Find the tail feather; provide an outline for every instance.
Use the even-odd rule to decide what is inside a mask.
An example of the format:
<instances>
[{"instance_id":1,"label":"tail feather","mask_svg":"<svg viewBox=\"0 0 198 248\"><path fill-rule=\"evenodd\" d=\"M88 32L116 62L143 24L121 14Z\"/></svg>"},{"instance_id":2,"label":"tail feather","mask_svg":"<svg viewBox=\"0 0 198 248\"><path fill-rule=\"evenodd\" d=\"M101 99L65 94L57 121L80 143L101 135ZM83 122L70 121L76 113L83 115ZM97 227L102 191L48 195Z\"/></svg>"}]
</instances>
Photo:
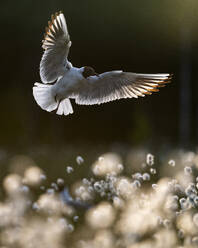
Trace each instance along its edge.
<instances>
[{"instance_id":1,"label":"tail feather","mask_svg":"<svg viewBox=\"0 0 198 248\"><path fill-rule=\"evenodd\" d=\"M37 103L42 109L47 111L50 112L54 110L58 107L58 101L57 103L52 93L51 89L52 85L48 85L39 83L35 83L33 89L33 95Z\"/></svg>"},{"instance_id":2,"label":"tail feather","mask_svg":"<svg viewBox=\"0 0 198 248\"><path fill-rule=\"evenodd\" d=\"M56 101L55 96L53 95L51 87L53 87L53 85L42 84L40 83L35 83L33 89L33 95L37 103L42 109L47 111L50 112L57 109L57 112L55 112L59 115L67 115L74 112L73 111L72 106L69 99L65 99L61 101L60 102Z\"/></svg>"},{"instance_id":3,"label":"tail feather","mask_svg":"<svg viewBox=\"0 0 198 248\"><path fill-rule=\"evenodd\" d=\"M73 109L71 103L69 99L66 99L62 100L59 104L58 109L56 113L59 115L64 115L62 114L66 115L71 114L73 113Z\"/></svg>"}]
</instances>

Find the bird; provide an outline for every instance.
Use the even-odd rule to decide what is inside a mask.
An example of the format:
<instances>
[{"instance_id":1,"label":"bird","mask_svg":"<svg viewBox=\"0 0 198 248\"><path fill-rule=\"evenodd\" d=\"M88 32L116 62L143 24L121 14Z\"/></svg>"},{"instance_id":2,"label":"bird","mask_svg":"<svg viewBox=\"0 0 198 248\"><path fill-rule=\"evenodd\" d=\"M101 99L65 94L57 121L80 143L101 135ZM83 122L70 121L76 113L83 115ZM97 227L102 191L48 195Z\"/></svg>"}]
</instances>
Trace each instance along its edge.
<instances>
[{"instance_id":1,"label":"bird","mask_svg":"<svg viewBox=\"0 0 198 248\"><path fill-rule=\"evenodd\" d=\"M90 105L106 103L112 101L125 98L134 98L143 97L146 95L150 95L154 92L158 92L160 87L162 87L171 82L172 74L168 73L162 73L150 74L126 72L119 70L108 71L100 74L95 71L91 66L75 67L68 59L69 50L72 44L70 38L64 14L60 11L51 16L51 20L48 22L42 43L42 47L44 50L40 64L40 75L42 83L34 82L33 91L34 99L41 108L49 112L55 112L59 115L68 115L73 113L71 99L74 99L76 104L83 105Z\"/></svg>"}]
</instances>

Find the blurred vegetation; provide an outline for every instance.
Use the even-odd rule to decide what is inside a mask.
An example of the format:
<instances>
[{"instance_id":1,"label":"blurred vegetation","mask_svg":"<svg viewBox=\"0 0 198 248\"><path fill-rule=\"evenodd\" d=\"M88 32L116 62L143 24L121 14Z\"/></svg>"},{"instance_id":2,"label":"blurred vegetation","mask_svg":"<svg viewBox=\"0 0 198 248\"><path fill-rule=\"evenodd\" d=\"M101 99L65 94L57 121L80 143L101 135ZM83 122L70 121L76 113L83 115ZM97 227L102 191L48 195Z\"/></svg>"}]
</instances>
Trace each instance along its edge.
<instances>
[{"instance_id":1,"label":"blurred vegetation","mask_svg":"<svg viewBox=\"0 0 198 248\"><path fill-rule=\"evenodd\" d=\"M103 248L138 248L142 247L149 248L176 248L180 247L187 248L197 248L198 239L198 152L175 150L155 155L150 154L144 149L139 149L127 151L124 157L116 153L106 153L95 159L90 163L90 157L76 157L76 162L72 156L73 148L60 151L50 150L43 148L33 152L30 156L14 156L7 165L11 168L1 180L2 184L0 191L0 246L11 248L51 247L62 248L66 247L81 248ZM40 166L43 157L48 166ZM67 164L63 162L64 157L67 158ZM49 163L54 165L49 169ZM37 161L32 160L34 156Z\"/></svg>"}]
</instances>

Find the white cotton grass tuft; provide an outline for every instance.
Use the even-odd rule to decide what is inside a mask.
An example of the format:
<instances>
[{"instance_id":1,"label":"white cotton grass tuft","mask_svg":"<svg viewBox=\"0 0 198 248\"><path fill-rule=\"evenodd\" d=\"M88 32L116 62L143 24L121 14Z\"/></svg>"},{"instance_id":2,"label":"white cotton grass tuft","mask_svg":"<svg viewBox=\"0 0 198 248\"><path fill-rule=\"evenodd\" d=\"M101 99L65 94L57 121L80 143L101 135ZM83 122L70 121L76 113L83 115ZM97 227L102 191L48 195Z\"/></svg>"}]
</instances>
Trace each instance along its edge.
<instances>
[{"instance_id":1,"label":"white cotton grass tuft","mask_svg":"<svg viewBox=\"0 0 198 248\"><path fill-rule=\"evenodd\" d=\"M92 167L92 172L93 170L94 175L98 176L102 176L108 174L116 174L116 175L121 173L123 169L123 166L121 162L121 158L118 155L114 153L106 153L95 162Z\"/></svg>"},{"instance_id":2,"label":"white cotton grass tuft","mask_svg":"<svg viewBox=\"0 0 198 248\"><path fill-rule=\"evenodd\" d=\"M60 187L64 186L64 182L65 183L63 178L58 178L57 181L57 185Z\"/></svg>"},{"instance_id":3,"label":"white cotton grass tuft","mask_svg":"<svg viewBox=\"0 0 198 248\"><path fill-rule=\"evenodd\" d=\"M47 178L45 174L41 174L40 177L41 181L45 181Z\"/></svg>"},{"instance_id":4,"label":"white cotton grass tuft","mask_svg":"<svg viewBox=\"0 0 198 248\"><path fill-rule=\"evenodd\" d=\"M116 181L115 187L117 195L126 199L130 198L137 188L138 186L139 188L139 183L137 187L133 185L131 181L128 178L122 177L120 178ZM139 182L138 179L137 181Z\"/></svg>"},{"instance_id":5,"label":"white cotton grass tuft","mask_svg":"<svg viewBox=\"0 0 198 248\"><path fill-rule=\"evenodd\" d=\"M173 230L169 229L171 230L162 230L164 229L160 230L159 231L155 236L156 243L156 247L177 247L177 238L176 234Z\"/></svg>"},{"instance_id":6,"label":"white cotton grass tuft","mask_svg":"<svg viewBox=\"0 0 198 248\"><path fill-rule=\"evenodd\" d=\"M91 187L92 188L91 191L87 184L86 185L81 182L76 182L72 187L73 194L74 194L76 199L84 201L88 201L92 200L94 195L93 188Z\"/></svg>"},{"instance_id":7,"label":"white cotton grass tuft","mask_svg":"<svg viewBox=\"0 0 198 248\"><path fill-rule=\"evenodd\" d=\"M100 248L98 247L107 248L114 248L114 237L111 231L107 229L103 229L105 230L98 230L95 235L93 241L93 247L97 247Z\"/></svg>"},{"instance_id":8,"label":"white cotton grass tuft","mask_svg":"<svg viewBox=\"0 0 198 248\"><path fill-rule=\"evenodd\" d=\"M154 164L154 155L153 155L150 153L148 153L146 157L146 162L149 166L153 166Z\"/></svg>"},{"instance_id":9,"label":"white cotton grass tuft","mask_svg":"<svg viewBox=\"0 0 198 248\"><path fill-rule=\"evenodd\" d=\"M8 194L15 194L21 191L20 190L20 189L22 185L22 179L19 175L15 174L11 174L7 176L6 176L3 181L3 186L5 190Z\"/></svg>"},{"instance_id":10,"label":"white cotton grass tuft","mask_svg":"<svg viewBox=\"0 0 198 248\"><path fill-rule=\"evenodd\" d=\"M198 206L198 196L195 196L193 200L196 206Z\"/></svg>"},{"instance_id":11,"label":"white cotton grass tuft","mask_svg":"<svg viewBox=\"0 0 198 248\"><path fill-rule=\"evenodd\" d=\"M192 168L190 166L186 166L184 169L185 174L187 175L192 174Z\"/></svg>"},{"instance_id":12,"label":"white cotton grass tuft","mask_svg":"<svg viewBox=\"0 0 198 248\"><path fill-rule=\"evenodd\" d=\"M62 206L61 202L55 195L51 194L45 194L41 195L37 201L37 203L39 210L49 213L57 213L57 214L61 212L61 206Z\"/></svg>"},{"instance_id":13,"label":"white cotton grass tuft","mask_svg":"<svg viewBox=\"0 0 198 248\"><path fill-rule=\"evenodd\" d=\"M157 189L158 185L156 184L152 184L152 187L155 191Z\"/></svg>"},{"instance_id":14,"label":"white cotton grass tuft","mask_svg":"<svg viewBox=\"0 0 198 248\"><path fill-rule=\"evenodd\" d=\"M148 173L144 173L142 176L143 180L145 181L149 181L150 179L150 174Z\"/></svg>"},{"instance_id":15,"label":"white cotton grass tuft","mask_svg":"<svg viewBox=\"0 0 198 248\"><path fill-rule=\"evenodd\" d=\"M115 211L111 204L107 202L101 202L100 204L87 211L86 216L86 220L89 225L93 228L106 228L110 227L113 223L115 218Z\"/></svg>"},{"instance_id":16,"label":"white cotton grass tuft","mask_svg":"<svg viewBox=\"0 0 198 248\"><path fill-rule=\"evenodd\" d=\"M168 164L173 167L175 167L176 163L175 160L172 159L168 161Z\"/></svg>"},{"instance_id":17,"label":"white cotton grass tuft","mask_svg":"<svg viewBox=\"0 0 198 248\"><path fill-rule=\"evenodd\" d=\"M30 191L29 187L25 185L22 185L21 188L21 192L28 194Z\"/></svg>"},{"instance_id":18,"label":"white cotton grass tuft","mask_svg":"<svg viewBox=\"0 0 198 248\"><path fill-rule=\"evenodd\" d=\"M155 175L157 172L155 168L150 168L150 173L153 175Z\"/></svg>"},{"instance_id":19,"label":"white cotton grass tuft","mask_svg":"<svg viewBox=\"0 0 198 248\"><path fill-rule=\"evenodd\" d=\"M83 157L79 156L77 156L76 159L77 164L80 165L84 163L84 161Z\"/></svg>"},{"instance_id":20,"label":"white cotton grass tuft","mask_svg":"<svg viewBox=\"0 0 198 248\"><path fill-rule=\"evenodd\" d=\"M10 225L12 216L13 210L12 206L9 204L4 203L0 203L0 217L1 221L0 223L0 227L4 227L5 226Z\"/></svg>"},{"instance_id":21,"label":"white cotton grass tuft","mask_svg":"<svg viewBox=\"0 0 198 248\"><path fill-rule=\"evenodd\" d=\"M184 213L178 216L177 221L177 226L178 228L183 230L186 236L187 235L195 235L197 231L196 232L196 227L191 214L187 212L184 212Z\"/></svg>"},{"instance_id":22,"label":"white cotton grass tuft","mask_svg":"<svg viewBox=\"0 0 198 248\"><path fill-rule=\"evenodd\" d=\"M132 184L133 189L137 189L141 187L141 184L139 180L134 180Z\"/></svg>"},{"instance_id":23,"label":"white cotton grass tuft","mask_svg":"<svg viewBox=\"0 0 198 248\"><path fill-rule=\"evenodd\" d=\"M76 214L73 218L74 222L77 222L79 220L79 216L77 215Z\"/></svg>"},{"instance_id":24,"label":"white cotton grass tuft","mask_svg":"<svg viewBox=\"0 0 198 248\"><path fill-rule=\"evenodd\" d=\"M51 195L55 194L55 192L54 188L48 188L46 191L47 194Z\"/></svg>"},{"instance_id":25,"label":"white cotton grass tuft","mask_svg":"<svg viewBox=\"0 0 198 248\"><path fill-rule=\"evenodd\" d=\"M195 215L194 213L193 220L193 221L197 228L198 226L198 213L196 213Z\"/></svg>"},{"instance_id":26,"label":"white cotton grass tuft","mask_svg":"<svg viewBox=\"0 0 198 248\"><path fill-rule=\"evenodd\" d=\"M101 181L96 181L93 185L93 187L96 192L100 192L104 191L104 187L103 183L99 182Z\"/></svg>"},{"instance_id":27,"label":"white cotton grass tuft","mask_svg":"<svg viewBox=\"0 0 198 248\"><path fill-rule=\"evenodd\" d=\"M172 195L168 195L165 202L165 208L173 212L178 210L179 206L178 202L178 198Z\"/></svg>"},{"instance_id":28,"label":"white cotton grass tuft","mask_svg":"<svg viewBox=\"0 0 198 248\"><path fill-rule=\"evenodd\" d=\"M158 223L157 221L157 217L156 213L152 211L152 209L145 207L147 208L140 208L136 202L131 200L127 205L125 210L118 221L116 227L117 232L124 235L129 235L131 232L137 235L145 234L148 230L152 231L153 230L157 227Z\"/></svg>"},{"instance_id":29,"label":"white cotton grass tuft","mask_svg":"<svg viewBox=\"0 0 198 248\"><path fill-rule=\"evenodd\" d=\"M186 174L184 170L182 170L180 171L175 175L175 179L180 186L182 191L186 188L187 188L190 183L193 182L193 176L192 178L193 174L192 173L188 173L188 171Z\"/></svg>"},{"instance_id":30,"label":"white cotton grass tuft","mask_svg":"<svg viewBox=\"0 0 198 248\"><path fill-rule=\"evenodd\" d=\"M30 167L25 170L24 174L23 183L24 183L31 186L39 185L41 182L41 181L46 179L46 176L45 176L40 168L36 166L32 166L34 167Z\"/></svg>"},{"instance_id":31,"label":"white cotton grass tuft","mask_svg":"<svg viewBox=\"0 0 198 248\"><path fill-rule=\"evenodd\" d=\"M117 209L123 209L125 205L125 201L120 197L117 196L113 197L113 206Z\"/></svg>"},{"instance_id":32,"label":"white cotton grass tuft","mask_svg":"<svg viewBox=\"0 0 198 248\"><path fill-rule=\"evenodd\" d=\"M198 246L198 236L196 236L192 238L192 244Z\"/></svg>"},{"instance_id":33,"label":"white cotton grass tuft","mask_svg":"<svg viewBox=\"0 0 198 248\"><path fill-rule=\"evenodd\" d=\"M143 179L143 175L140 173L138 172L134 174L133 173L132 178L138 180L142 180Z\"/></svg>"},{"instance_id":34,"label":"white cotton grass tuft","mask_svg":"<svg viewBox=\"0 0 198 248\"><path fill-rule=\"evenodd\" d=\"M61 248L60 241L63 241L64 235L66 235L68 231L68 228L57 218L52 218L50 221L46 222L45 220L39 219L34 219L27 222L24 222L22 226L21 227L21 232L18 233L18 237L17 238L20 245L19 247L41 247L41 243L43 248L52 247L56 247Z\"/></svg>"},{"instance_id":35,"label":"white cotton grass tuft","mask_svg":"<svg viewBox=\"0 0 198 248\"><path fill-rule=\"evenodd\" d=\"M71 166L67 166L66 168L66 172L69 174L71 174L74 170Z\"/></svg>"}]
</instances>

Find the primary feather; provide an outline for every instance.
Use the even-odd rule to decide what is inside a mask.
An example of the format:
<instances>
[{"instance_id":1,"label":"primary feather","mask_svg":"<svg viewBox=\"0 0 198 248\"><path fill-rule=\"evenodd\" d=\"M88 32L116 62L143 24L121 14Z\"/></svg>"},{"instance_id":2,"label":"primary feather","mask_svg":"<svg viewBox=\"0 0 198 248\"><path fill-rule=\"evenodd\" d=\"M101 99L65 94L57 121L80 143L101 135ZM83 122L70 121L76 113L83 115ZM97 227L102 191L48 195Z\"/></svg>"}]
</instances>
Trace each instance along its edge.
<instances>
[{"instance_id":1,"label":"primary feather","mask_svg":"<svg viewBox=\"0 0 198 248\"><path fill-rule=\"evenodd\" d=\"M116 100L123 98L136 98L139 96L143 96L152 94L152 92L157 92L159 87L163 87L165 84L170 82L171 78L171 74L140 74L127 72L117 71L107 72L103 73L98 76L92 76L87 79L89 83L87 84L86 88L82 89L76 97L76 103L85 105L100 104Z\"/></svg>"},{"instance_id":2,"label":"primary feather","mask_svg":"<svg viewBox=\"0 0 198 248\"><path fill-rule=\"evenodd\" d=\"M48 22L48 27L46 28L46 32L44 38L42 47L45 50L40 63L40 73L41 79L43 83L51 83L58 79L58 77L62 76L63 75L65 71L65 67L67 63L67 58L71 44L70 38L64 16L61 11L54 16L53 14L51 18L51 21Z\"/></svg>"}]
</instances>

